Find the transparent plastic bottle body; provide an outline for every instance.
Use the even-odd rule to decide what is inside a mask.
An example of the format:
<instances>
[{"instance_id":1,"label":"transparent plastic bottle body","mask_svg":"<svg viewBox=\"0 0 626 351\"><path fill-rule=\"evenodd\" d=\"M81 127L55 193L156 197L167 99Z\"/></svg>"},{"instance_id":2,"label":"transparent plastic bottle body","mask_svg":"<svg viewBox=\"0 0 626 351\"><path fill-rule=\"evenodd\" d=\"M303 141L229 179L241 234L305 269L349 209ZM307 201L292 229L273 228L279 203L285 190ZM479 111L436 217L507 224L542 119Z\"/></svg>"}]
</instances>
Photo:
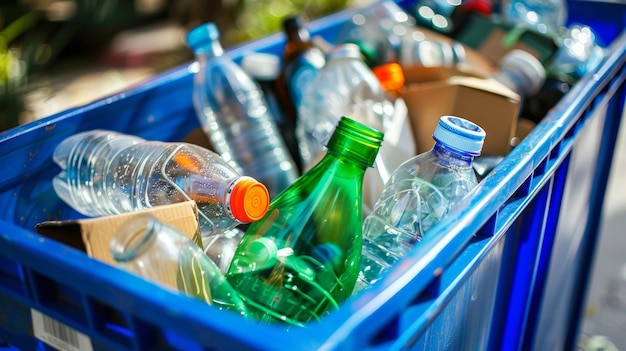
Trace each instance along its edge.
<instances>
[{"instance_id":1,"label":"transparent plastic bottle body","mask_svg":"<svg viewBox=\"0 0 626 351\"><path fill-rule=\"evenodd\" d=\"M280 322L298 326L312 320L317 320L328 311L334 309L351 294L358 274L358 263L361 251L362 223L361 194L365 169L372 165L382 141L382 133L344 117L330 139L326 156L315 166L303 175L290 187L273 200L265 218L248 228L231 264L227 278L241 295L253 315L262 322L273 323Z\"/></svg>"},{"instance_id":2,"label":"transparent plastic bottle body","mask_svg":"<svg viewBox=\"0 0 626 351\"><path fill-rule=\"evenodd\" d=\"M561 44L555 56L549 63L549 71L553 74L566 74L574 83L587 73L595 69L601 62L608 51L598 44L596 39L596 35L592 29L588 26L580 24L573 24L566 28L562 28L560 39Z\"/></svg>"},{"instance_id":3,"label":"transparent plastic bottle body","mask_svg":"<svg viewBox=\"0 0 626 351\"><path fill-rule=\"evenodd\" d=\"M565 0L503 0L501 7L502 14L507 21L516 24L529 27L541 33L549 35L558 35L559 31L566 21L567 17L567 5Z\"/></svg>"},{"instance_id":4,"label":"transparent plastic bottle body","mask_svg":"<svg viewBox=\"0 0 626 351\"><path fill-rule=\"evenodd\" d=\"M448 67L452 68L458 65L466 63L466 58L465 47L458 42L454 41L449 43L440 40L421 38L417 31L414 35L407 35L403 37L402 46L400 53L400 63L405 67L411 67L415 66L426 67Z\"/></svg>"},{"instance_id":5,"label":"transparent plastic bottle body","mask_svg":"<svg viewBox=\"0 0 626 351\"><path fill-rule=\"evenodd\" d=\"M172 289L183 292L189 296L202 300L221 309L232 311L247 317L247 309L239 295L228 282L213 261L208 258L200 248L174 227L160 222L150 215L141 215L126 223L112 239L110 243L110 248L112 256L120 268Z\"/></svg>"},{"instance_id":6,"label":"transparent plastic bottle body","mask_svg":"<svg viewBox=\"0 0 626 351\"><path fill-rule=\"evenodd\" d=\"M267 209L268 195L263 185L248 177L243 177L216 154L199 146L185 143L169 143L144 140L140 138L104 130L94 130L73 135L60 143L54 151L53 159L63 169L53 180L54 189L58 196L77 211L88 216L98 216L119 214L166 204L195 200L199 210L199 219L203 237L210 236L230 229L251 219L261 218ZM253 190L242 195L241 190ZM254 199L258 201L256 205L249 202ZM238 192L233 196L234 188Z\"/></svg>"},{"instance_id":7,"label":"transparent plastic bottle body","mask_svg":"<svg viewBox=\"0 0 626 351\"><path fill-rule=\"evenodd\" d=\"M298 177L297 169L277 128L260 87L229 57L225 55L219 41L219 33L213 24L209 23L196 28L188 33L188 44L193 48L200 67L194 76L194 87L193 96L195 109L202 125L217 152L236 169L243 174L252 176L266 185L272 196L277 195L294 181Z\"/></svg>"},{"instance_id":8,"label":"transparent plastic bottle body","mask_svg":"<svg viewBox=\"0 0 626 351\"><path fill-rule=\"evenodd\" d=\"M328 54L326 64L318 74L302 100L302 104L299 109L299 119L296 128L296 135L298 139L300 153L305 169L313 164L325 150L324 146L327 142L341 116L347 116L376 130L384 131L385 126L393 116L394 107L380 83L369 67L361 59L359 49L353 44L343 44L335 47L332 52Z\"/></svg>"},{"instance_id":9,"label":"transparent plastic bottle body","mask_svg":"<svg viewBox=\"0 0 626 351\"><path fill-rule=\"evenodd\" d=\"M437 141L431 150L409 159L394 171L375 205L372 213L363 222L363 251L361 260L359 277L355 291L358 291L378 280L389 268L407 254L423 237L432 226L438 222L468 193L476 186L478 182L472 167L473 160L477 156L476 147L470 152L459 150L441 141ZM474 124L455 117L450 117L460 125L465 125L476 138L484 137L484 131ZM483 144L481 139L478 148L478 153Z\"/></svg>"},{"instance_id":10,"label":"transparent plastic bottle body","mask_svg":"<svg viewBox=\"0 0 626 351\"><path fill-rule=\"evenodd\" d=\"M545 70L541 62L531 54L524 50L514 49L507 53L500 61L498 65L498 71L490 77L504 85L519 95L523 99L533 96L538 93L545 82L546 76Z\"/></svg>"},{"instance_id":11,"label":"transparent plastic bottle body","mask_svg":"<svg viewBox=\"0 0 626 351\"><path fill-rule=\"evenodd\" d=\"M351 19L344 24L340 30L337 37L337 44L348 43L353 43L358 45L364 57L364 62L371 67L392 62L398 62L400 49L402 38L414 28L416 22L408 14L393 1L386 0L382 1L378 1L354 14Z\"/></svg>"}]
</instances>

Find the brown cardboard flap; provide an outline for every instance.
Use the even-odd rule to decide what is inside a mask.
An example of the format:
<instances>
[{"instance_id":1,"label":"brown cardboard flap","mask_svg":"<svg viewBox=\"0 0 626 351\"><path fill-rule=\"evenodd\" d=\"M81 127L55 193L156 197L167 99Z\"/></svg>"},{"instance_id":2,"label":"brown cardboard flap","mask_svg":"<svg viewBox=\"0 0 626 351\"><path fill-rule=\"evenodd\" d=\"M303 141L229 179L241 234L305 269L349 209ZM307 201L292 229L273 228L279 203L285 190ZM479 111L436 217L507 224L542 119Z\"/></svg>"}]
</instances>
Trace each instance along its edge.
<instances>
[{"instance_id":1,"label":"brown cardboard flap","mask_svg":"<svg viewBox=\"0 0 626 351\"><path fill-rule=\"evenodd\" d=\"M477 124L485 130L486 136L482 154L506 156L511 148L510 142L515 136L520 100L519 96L497 82L471 77L455 77L444 81L438 81L408 85L402 95L408 107L411 125L415 139L417 154L421 153L431 149L434 143L432 135L440 117L446 115L452 115L464 118Z\"/></svg>"},{"instance_id":2,"label":"brown cardboard flap","mask_svg":"<svg viewBox=\"0 0 626 351\"><path fill-rule=\"evenodd\" d=\"M520 101L520 96L516 93L504 85L495 80L491 79L484 79L473 77L456 76L449 78L449 84L469 87L470 88L487 92L510 99Z\"/></svg>"},{"instance_id":3,"label":"brown cardboard flap","mask_svg":"<svg viewBox=\"0 0 626 351\"><path fill-rule=\"evenodd\" d=\"M117 265L110 254L109 243L119 229L134 217L144 213L149 213L162 222L173 226L189 238L197 242L199 237L198 210L195 201L190 201L160 206L144 210L116 215L85 219L62 221L49 221L40 223L36 227L36 231L40 234L86 252L91 257L113 265Z\"/></svg>"}]
</instances>

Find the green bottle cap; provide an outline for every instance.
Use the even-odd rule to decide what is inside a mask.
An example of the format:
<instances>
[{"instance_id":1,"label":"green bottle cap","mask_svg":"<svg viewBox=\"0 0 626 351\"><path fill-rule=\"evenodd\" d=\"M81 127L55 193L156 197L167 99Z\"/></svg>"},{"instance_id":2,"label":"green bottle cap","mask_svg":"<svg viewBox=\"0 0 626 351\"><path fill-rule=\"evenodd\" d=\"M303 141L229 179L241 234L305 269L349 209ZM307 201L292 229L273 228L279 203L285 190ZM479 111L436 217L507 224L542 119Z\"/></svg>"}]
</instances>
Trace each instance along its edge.
<instances>
[{"instance_id":1,"label":"green bottle cap","mask_svg":"<svg viewBox=\"0 0 626 351\"><path fill-rule=\"evenodd\" d=\"M384 135L383 133L356 121L348 117L343 116L340 120L327 145L329 152L349 159L366 167L370 167L373 165L379 149L382 143Z\"/></svg>"}]
</instances>

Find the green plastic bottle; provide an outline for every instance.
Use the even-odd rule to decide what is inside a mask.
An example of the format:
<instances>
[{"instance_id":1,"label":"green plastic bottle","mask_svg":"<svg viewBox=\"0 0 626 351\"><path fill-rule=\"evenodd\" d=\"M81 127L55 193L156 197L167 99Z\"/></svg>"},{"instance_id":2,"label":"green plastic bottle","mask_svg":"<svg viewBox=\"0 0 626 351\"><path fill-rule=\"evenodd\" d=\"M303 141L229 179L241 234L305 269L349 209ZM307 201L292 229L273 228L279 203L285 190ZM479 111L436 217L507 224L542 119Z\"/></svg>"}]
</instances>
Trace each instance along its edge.
<instances>
[{"instance_id":1,"label":"green plastic bottle","mask_svg":"<svg viewBox=\"0 0 626 351\"><path fill-rule=\"evenodd\" d=\"M366 168L372 166L383 139L383 133L343 116L327 144L327 153L322 160L276 197L270 204L269 210L262 219L250 225L237 249L227 274L227 278L233 287L239 292L251 315L263 322L282 322L300 326L309 321L319 319L327 312L335 308L352 293L358 274L362 240L362 184Z\"/></svg>"}]
</instances>

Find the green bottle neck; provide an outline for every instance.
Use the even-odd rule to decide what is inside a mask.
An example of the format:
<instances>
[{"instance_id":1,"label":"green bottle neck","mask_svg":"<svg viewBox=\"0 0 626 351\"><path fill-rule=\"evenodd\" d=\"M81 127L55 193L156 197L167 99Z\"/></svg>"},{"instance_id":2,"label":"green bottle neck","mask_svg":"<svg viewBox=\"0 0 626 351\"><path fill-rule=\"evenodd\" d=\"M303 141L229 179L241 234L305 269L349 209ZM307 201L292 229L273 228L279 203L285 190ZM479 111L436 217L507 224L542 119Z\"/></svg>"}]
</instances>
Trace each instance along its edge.
<instances>
[{"instance_id":1,"label":"green bottle neck","mask_svg":"<svg viewBox=\"0 0 626 351\"><path fill-rule=\"evenodd\" d=\"M383 140L383 133L369 127L353 120L347 117L342 117L327 145L328 153L341 160L353 163L364 169L373 165L379 149Z\"/></svg>"}]
</instances>

